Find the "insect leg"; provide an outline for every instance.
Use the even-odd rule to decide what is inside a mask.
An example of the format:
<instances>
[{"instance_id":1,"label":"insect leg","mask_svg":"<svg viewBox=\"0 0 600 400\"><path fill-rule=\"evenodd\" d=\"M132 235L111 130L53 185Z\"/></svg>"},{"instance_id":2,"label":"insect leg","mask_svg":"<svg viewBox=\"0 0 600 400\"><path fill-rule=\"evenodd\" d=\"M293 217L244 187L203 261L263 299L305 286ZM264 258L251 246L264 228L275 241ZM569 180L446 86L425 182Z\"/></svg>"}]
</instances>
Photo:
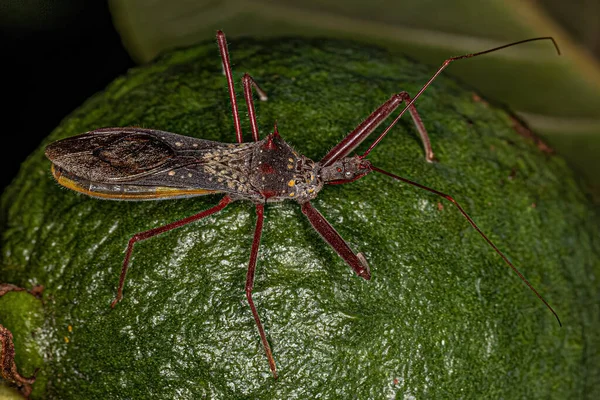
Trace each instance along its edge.
<instances>
[{"instance_id":1,"label":"insect leg","mask_svg":"<svg viewBox=\"0 0 600 400\"><path fill-rule=\"evenodd\" d=\"M225 34L219 30L216 35L222 61L223 69L227 79L229 96L231 101L232 111L237 142L242 144L243 139L235 92L230 61Z\"/></svg>"},{"instance_id":2,"label":"insect leg","mask_svg":"<svg viewBox=\"0 0 600 400\"><path fill-rule=\"evenodd\" d=\"M219 203L215 206L199 213L177 221L147 231L141 232L136 234L129 240L120 276L116 298L111 302L111 306L113 309L122 298L122 292L126 275L135 243L152 237L160 234L180 227L190 223L201 219L220 211L228 205L233 200L228 196L224 196Z\"/></svg>"},{"instance_id":3,"label":"insect leg","mask_svg":"<svg viewBox=\"0 0 600 400\"><path fill-rule=\"evenodd\" d=\"M270 368L275 379L278 377L275 362L262 324L252 298L252 294L257 257L263 225L264 217L264 205L260 204L256 205L257 220L250 257L245 286L246 296L252 312L255 322L257 326L262 343L266 353Z\"/></svg>"},{"instance_id":4,"label":"insect leg","mask_svg":"<svg viewBox=\"0 0 600 400\"><path fill-rule=\"evenodd\" d=\"M414 105L410 96L407 92L402 92L403 99L408 106L408 109L419 134L424 147L426 161L431 162L436 161L434 154L432 150L429 137L424 125Z\"/></svg>"},{"instance_id":5,"label":"insect leg","mask_svg":"<svg viewBox=\"0 0 600 400\"><path fill-rule=\"evenodd\" d=\"M320 161L323 166L328 166L348 155L378 127L392 113L404 102L409 103L413 100L407 92L401 92L394 95L371 114L351 132L327 153ZM429 137L420 117L415 107L411 103L409 110L424 146L426 155L426 160L432 163L435 159L434 154L431 148Z\"/></svg>"},{"instance_id":6,"label":"insect leg","mask_svg":"<svg viewBox=\"0 0 600 400\"><path fill-rule=\"evenodd\" d=\"M524 43L543 40L548 40L552 42L558 54L560 55L560 51L558 45L552 37L539 37L519 41L475 53L473 53L452 57L444 61L437 71L433 75L424 85L411 100L409 100L407 105L391 123L376 139L362 156L364 159L385 136L391 129L396 124L406 111L412 107L414 103L448 65L453 62L459 60L479 56Z\"/></svg>"},{"instance_id":7,"label":"insect leg","mask_svg":"<svg viewBox=\"0 0 600 400\"><path fill-rule=\"evenodd\" d=\"M312 206L310 202L302 204L302 211L307 217L314 228L321 236L359 276L368 281L371 277L369 267L365 258L362 253L355 254L344 240L325 218Z\"/></svg>"},{"instance_id":8,"label":"insect leg","mask_svg":"<svg viewBox=\"0 0 600 400\"><path fill-rule=\"evenodd\" d=\"M392 178L430 192L442 197L454 204L469 223L479 234L495 251L505 262L519 277L538 298L554 315L560 326L562 326L561 322L557 314L554 310L523 275L509 260L499 249L480 229L457 201L451 196L413 181L407 179L388 172L371 165L370 167L372 170L388 176Z\"/></svg>"},{"instance_id":9,"label":"insect leg","mask_svg":"<svg viewBox=\"0 0 600 400\"><path fill-rule=\"evenodd\" d=\"M247 105L249 119L250 119L252 134L254 141L259 141L259 136L254 105L252 94L252 87L256 90L260 100L265 102L268 98L265 91L261 89L258 85L250 75L246 73L243 77L242 80L244 91L245 100Z\"/></svg>"}]
</instances>

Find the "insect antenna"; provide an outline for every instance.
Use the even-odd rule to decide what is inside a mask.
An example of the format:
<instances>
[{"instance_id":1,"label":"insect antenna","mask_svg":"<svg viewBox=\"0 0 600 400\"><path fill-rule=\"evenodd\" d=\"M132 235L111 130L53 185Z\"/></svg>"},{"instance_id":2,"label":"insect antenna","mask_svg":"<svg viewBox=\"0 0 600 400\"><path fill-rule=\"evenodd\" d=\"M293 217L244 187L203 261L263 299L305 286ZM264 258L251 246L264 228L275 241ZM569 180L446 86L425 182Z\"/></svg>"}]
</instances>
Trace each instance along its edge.
<instances>
[{"instance_id":1,"label":"insect antenna","mask_svg":"<svg viewBox=\"0 0 600 400\"><path fill-rule=\"evenodd\" d=\"M559 56L561 54L560 50L554 38L550 37L539 37L522 40L476 53L472 53L459 56L452 57L444 61L440 68L436 72L407 104L401 112L370 146L367 150L361 157L363 158L367 156L373 149L387 134L403 115L407 111L438 76L450 63L457 60L475 57L524 43L535 41L547 40L551 40Z\"/></svg>"},{"instance_id":2,"label":"insect antenna","mask_svg":"<svg viewBox=\"0 0 600 400\"><path fill-rule=\"evenodd\" d=\"M481 230L455 199L449 195L407 179L393 174L371 165L369 166L372 170L388 176L392 178L409 184L425 190L440 196L446 199L454 204L471 225L480 235L496 252L530 289L545 305L554 315L561 327L563 326L557 314L554 310L525 277L509 260L499 249Z\"/></svg>"}]
</instances>

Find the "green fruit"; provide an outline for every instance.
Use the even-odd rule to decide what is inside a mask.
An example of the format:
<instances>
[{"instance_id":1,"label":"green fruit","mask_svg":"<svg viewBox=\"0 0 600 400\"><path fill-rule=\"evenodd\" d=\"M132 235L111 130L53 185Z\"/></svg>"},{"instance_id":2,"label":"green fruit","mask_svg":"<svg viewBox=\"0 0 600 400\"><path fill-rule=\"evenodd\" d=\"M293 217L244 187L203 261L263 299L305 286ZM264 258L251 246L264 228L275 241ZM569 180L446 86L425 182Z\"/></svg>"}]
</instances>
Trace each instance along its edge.
<instances>
[{"instance_id":1,"label":"green fruit","mask_svg":"<svg viewBox=\"0 0 600 400\"><path fill-rule=\"evenodd\" d=\"M7 329L13 333L13 345L18 344L14 359L6 357L2 354L3 362L2 366L5 372L16 364L18 373L20 373L21 377L26 379L31 377L37 369L44 367L44 361L40 349L48 345L44 343L46 335L42 328L44 324L44 312L41 301L31 294L24 291L5 290L0 286L0 327L4 327L3 332ZM35 389L31 396L38 397L44 392L48 377L44 374L37 374L36 381L33 386L26 382L19 382L20 389L23 394ZM10 389L3 385L0 388L0 399L12 399ZM12 374L8 374L11 379L19 379ZM10 341L9 336L4 339ZM14 390L13 395L18 396Z\"/></svg>"},{"instance_id":2,"label":"green fruit","mask_svg":"<svg viewBox=\"0 0 600 400\"><path fill-rule=\"evenodd\" d=\"M1 280L23 286L44 285L44 339L41 343L48 398L72 399L109 398L249 398L272 399L309 398L580 398L600 394L598 289L600 237L595 213L562 159L539 150L543 146L519 134L527 130L503 110L488 105L444 75L435 82L417 103L440 163L428 164L411 120L405 117L369 157L375 165L455 196L488 236L501 248L562 317L564 328L460 215L454 206L439 197L374 173L352 184L326 187L313 203L356 251L364 252L373 272L371 282L359 278L314 231L295 202L268 205L253 294L277 362L280 378L273 380L243 289L255 221L254 206L238 201L216 215L136 245L121 304L111 309L126 244L131 235L193 214L218 203L218 195L173 201L121 202L92 199L60 187L52 180L42 147L32 155L2 199L2 251ZM435 70L397 56L348 42L320 40L244 40L233 40L230 49L237 84L247 70L268 93L268 102L256 102L262 136L271 131L276 119L282 137L307 156L317 160L375 108L401 89L414 94ZM213 140L234 142L230 105L216 45L212 42L173 52L118 79L68 117L51 135L48 142L106 126L142 126ZM243 129L248 139L250 130L242 103Z\"/></svg>"}]
</instances>

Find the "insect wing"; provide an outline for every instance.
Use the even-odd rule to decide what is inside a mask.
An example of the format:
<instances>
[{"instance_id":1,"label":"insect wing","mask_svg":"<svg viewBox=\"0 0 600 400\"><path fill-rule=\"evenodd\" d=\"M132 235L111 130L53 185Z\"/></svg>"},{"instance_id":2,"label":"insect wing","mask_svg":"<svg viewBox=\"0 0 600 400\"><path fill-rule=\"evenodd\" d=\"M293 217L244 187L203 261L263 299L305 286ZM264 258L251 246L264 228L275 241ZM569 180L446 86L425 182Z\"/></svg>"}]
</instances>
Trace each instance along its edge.
<instances>
[{"instance_id":1,"label":"insect wing","mask_svg":"<svg viewBox=\"0 0 600 400\"><path fill-rule=\"evenodd\" d=\"M203 165L211 152L231 145L179 135L167 132L140 128L105 128L55 142L46 147L46 155L53 163L53 173L58 182L65 187L96 197L123 200L137 200L195 196L219 192L225 187L216 181L211 183ZM234 145L233 151L244 146Z\"/></svg>"}]
</instances>

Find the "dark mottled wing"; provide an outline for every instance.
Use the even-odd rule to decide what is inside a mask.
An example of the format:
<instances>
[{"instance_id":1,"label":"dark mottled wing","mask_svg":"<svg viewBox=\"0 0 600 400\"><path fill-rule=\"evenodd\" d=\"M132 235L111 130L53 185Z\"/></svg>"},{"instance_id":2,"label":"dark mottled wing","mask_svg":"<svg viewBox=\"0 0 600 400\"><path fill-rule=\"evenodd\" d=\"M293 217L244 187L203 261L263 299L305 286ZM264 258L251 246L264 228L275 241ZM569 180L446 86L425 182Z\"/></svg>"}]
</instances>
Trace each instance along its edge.
<instances>
[{"instance_id":1,"label":"dark mottled wing","mask_svg":"<svg viewBox=\"0 0 600 400\"><path fill-rule=\"evenodd\" d=\"M215 166L227 170L233 168L243 170L248 163L253 144L229 144L193 138L162 131L131 127L133 128L110 128L100 129L52 143L46 149L46 156L53 162L53 173L59 183L67 187L96 197L130 199L185 197L222 191L234 192L239 185L235 185L223 179L217 179L213 173ZM221 159L226 161L225 165L221 164Z\"/></svg>"}]
</instances>

